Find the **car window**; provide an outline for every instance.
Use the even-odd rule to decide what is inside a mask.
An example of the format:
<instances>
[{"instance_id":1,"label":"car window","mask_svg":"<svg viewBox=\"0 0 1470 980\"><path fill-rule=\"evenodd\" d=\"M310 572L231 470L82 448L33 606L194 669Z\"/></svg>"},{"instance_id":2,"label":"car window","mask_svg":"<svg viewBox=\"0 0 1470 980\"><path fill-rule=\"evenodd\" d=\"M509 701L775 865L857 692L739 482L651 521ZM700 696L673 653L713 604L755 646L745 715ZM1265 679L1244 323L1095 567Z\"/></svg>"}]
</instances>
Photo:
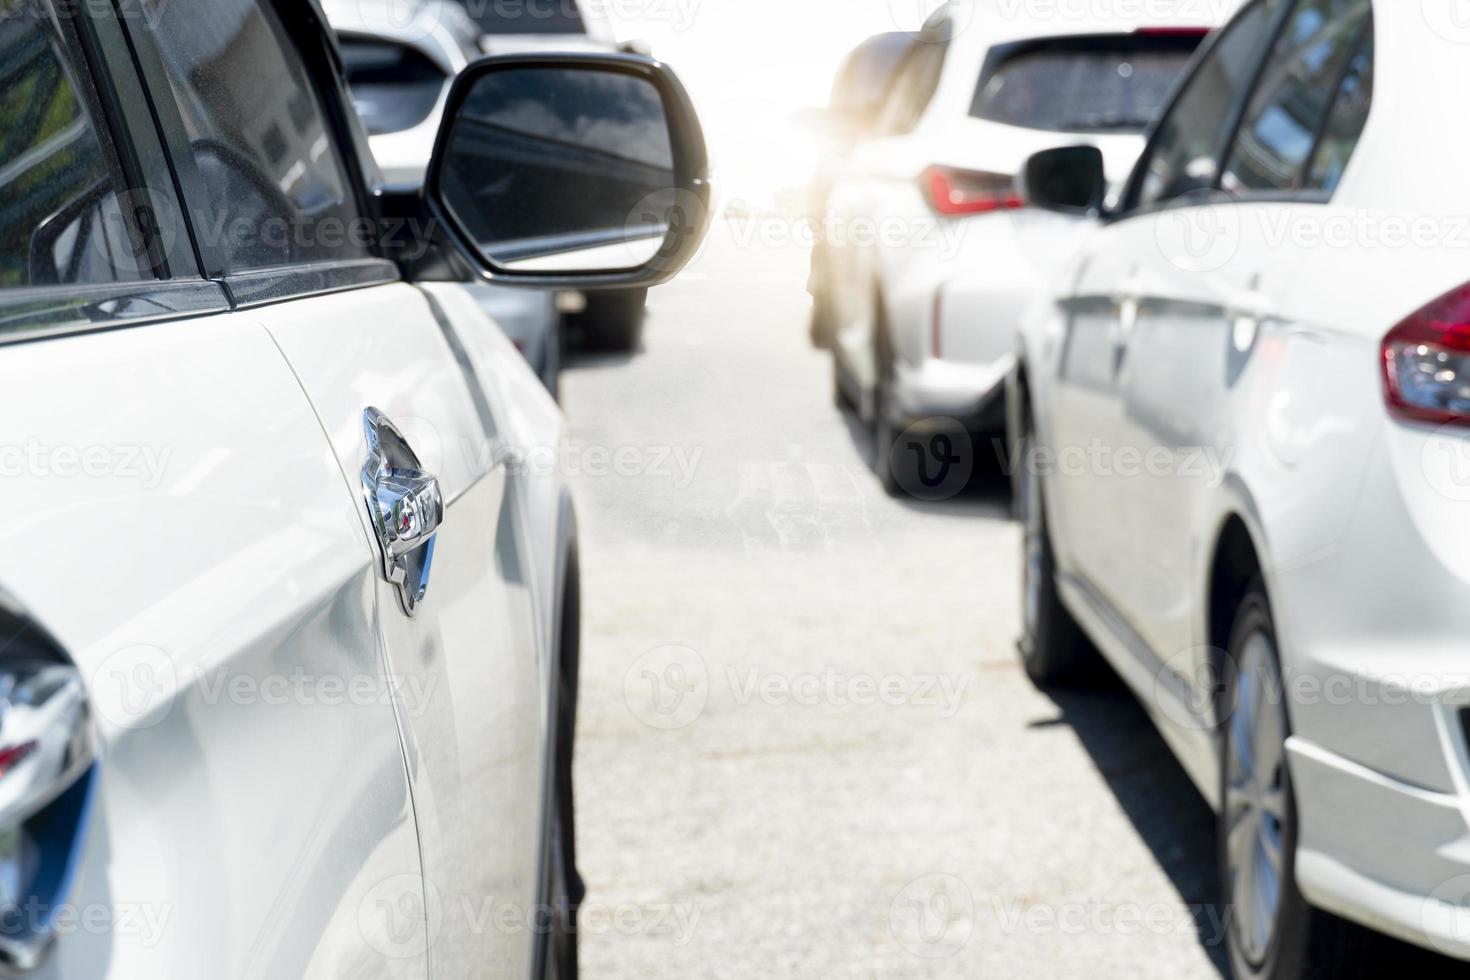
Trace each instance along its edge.
<instances>
[{"instance_id":1,"label":"car window","mask_svg":"<svg viewBox=\"0 0 1470 980\"><path fill-rule=\"evenodd\" d=\"M914 46L895 80L894 87L884 108L877 128L879 133L886 135L900 135L912 132L925 112L938 87L948 50L948 42L922 41Z\"/></svg>"},{"instance_id":2,"label":"car window","mask_svg":"<svg viewBox=\"0 0 1470 980\"><path fill-rule=\"evenodd\" d=\"M1083 36L1022 43L999 49L982 72L971 108L972 117L1014 126L1054 132L1143 132L1156 118L1199 44L1204 34L1173 33Z\"/></svg>"},{"instance_id":3,"label":"car window","mask_svg":"<svg viewBox=\"0 0 1470 980\"><path fill-rule=\"evenodd\" d=\"M468 0L457 0L476 22L483 34L493 35L586 34L586 26L575 0Z\"/></svg>"},{"instance_id":4,"label":"car window","mask_svg":"<svg viewBox=\"0 0 1470 980\"><path fill-rule=\"evenodd\" d=\"M223 250L229 272L236 273L312 262L366 257L369 253L353 187L318 93L313 89L308 70L271 5L254 0L212 0L208 4L170 3L160 6L151 23L209 200L209 213L195 222L197 231Z\"/></svg>"},{"instance_id":5,"label":"car window","mask_svg":"<svg viewBox=\"0 0 1470 980\"><path fill-rule=\"evenodd\" d=\"M369 135L379 135L409 130L426 122L433 112L448 81L448 75L428 56L409 46L381 40L350 37L340 39L346 77L353 103Z\"/></svg>"},{"instance_id":6,"label":"car window","mask_svg":"<svg viewBox=\"0 0 1470 980\"><path fill-rule=\"evenodd\" d=\"M153 275L122 218L118 191L123 185L99 123L100 113L89 105L87 81L71 58L45 6L38 2L0 3L0 288L135 281Z\"/></svg>"},{"instance_id":7,"label":"car window","mask_svg":"<svg viewBox=\"0 0 1470 980\"><path fill-rule=\"evenodd\" d=\"M1266 63L1258 87L1235 138L1221 185L1232 192L1302 190L1308 163L1339 86L1360 39L1370 10L1367 0L1302 0L1291 14Z\"/></svg>"},{"instance_id":8,"label":"car window","mask_svg":"<svg viewBox=\"0 0 1470 980\"><path fill-rule=\"evenodd\" d=\"M1137 204L1145 207L1216 185L1220 155L1228 137L1235 106L1252 83L1268 38L1284 0L1260 0L1240 14L1215 42L1171 107L1154 137L1142 173Z\"/></svg>"},{"instance_id":9,"label":"car window","mask_svg":"<svg viewBox=\"0 0 1470 980\"><path fill-rule=\"evenodd\" d=\"M1364 37L1339 90L1336 101L1328 118L1308 176L1307 187L1330 193L1335 190L1364 129L1371 106L1373 89L1374 45L1371 16Z\"/></svg>"}]
</instances>

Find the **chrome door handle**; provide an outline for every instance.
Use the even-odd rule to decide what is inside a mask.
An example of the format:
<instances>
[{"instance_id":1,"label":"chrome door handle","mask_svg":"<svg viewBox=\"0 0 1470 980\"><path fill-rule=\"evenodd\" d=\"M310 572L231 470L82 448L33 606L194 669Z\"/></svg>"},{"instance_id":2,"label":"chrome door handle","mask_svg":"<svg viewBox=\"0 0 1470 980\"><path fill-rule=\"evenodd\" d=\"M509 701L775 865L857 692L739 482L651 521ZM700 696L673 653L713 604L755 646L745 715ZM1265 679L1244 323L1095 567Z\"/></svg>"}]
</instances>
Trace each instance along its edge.
<instances>
[{"instance_id":1,"label":"chrome door handle","mask_svg":"<svg viewBox=\"0 0 1470 980\"><path fill-rule=\"evenodd\" d=\"M396 587L404 612L412 617L427 591L437 531L443 520L443 500L436 477L423 471L420 461L396 426L379 409L368 407L363 416L368 455L360 476L370 521L378 538L384 578Z\"/></svg>"}]
</instances>

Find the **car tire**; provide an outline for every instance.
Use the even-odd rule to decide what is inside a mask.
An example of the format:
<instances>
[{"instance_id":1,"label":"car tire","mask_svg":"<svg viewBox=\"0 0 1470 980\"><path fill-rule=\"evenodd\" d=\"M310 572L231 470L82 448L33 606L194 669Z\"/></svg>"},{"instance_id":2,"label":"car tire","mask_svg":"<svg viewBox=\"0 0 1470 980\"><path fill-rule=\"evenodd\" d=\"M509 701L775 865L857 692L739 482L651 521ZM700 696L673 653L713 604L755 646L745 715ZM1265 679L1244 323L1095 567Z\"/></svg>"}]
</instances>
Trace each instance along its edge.
<instances>
[{"instance_id":1,"label":"car tire","mask_svg":"<svg viewBox=\"0 0 1470 980\"><path fill-rule=\"evenodd\" d=\"M874 446L873 468L886 494L896 498L909 496L906 486L912 486L910 475L904 468L907 459L901 454L895 459L894 449L900 433L892 418L894 363L882 298L878 296L873 333L873 355L876 371L873 393L873 419L871 428Z\"/></svg>"},{"instance_id":2,"label":"car tire","mask_svg":"<svg viewBox=\"0 0 1470 980\"><path fill-rule=\"evenodd\" d=\"M1045 509L1042 476L1033 460L1034 428L1029 411L1024 418L1014 473L1016 506L1023 533L1021 581L1022 636L1018 646L1024 669L1033 683L1042 688L1091 686L1104 672L1102 659L1061 600L1056 583L1056 567Z\"/></svg>"},{"instance_id":3,"label":"car tire","mask_svg":"<svg viewBox=\"0 0 1470 980\"><path fill-rule=\"evenodd\" d=\"M579 333L584 347L596 351L622 353L634 352L640 347L646 314L647 289L633 289L588 293L584 310L569 316L569 324Z\"/></svg>"},{"instance_id":4,"label":"car tire","mask_svg":"<svg viewBox=\"0 0 1470 980\"><path fill-rule=\"evenodd\" d=\"M1285 749L1290 727L1270 605L1262 584L1256 583L1239 604L1228 649L1229 663L1222 672L1220 807L1217 836L1221 886L1227 914L1226 947L1233 976L1239 980L1306 980L1310 978L1363 978L1379 975L1385 941L1370 931L1310 906L1297 887L1294 863L1299 825ZM1263 890L1255 887L1262 874L1273 876Z\"/></svg>"},{"instance_id":5,"label":"car tire","mask_svg":"<svg viewBox=\"0 0 1470 980\"><path fill-rule=\"evenodd\" d=\"M568 557L561 603L561 631L558 647L555 747L541 895L545 918L540 920L538 963L540 980L578 980L578 913L586 890L577 870L573 780L572 775L576 725L580 631L580 579L575 549Z\"/></svg>"},{"instance_id":6,"label":"car tire","mask_svg":"<svg viewBox=\"0 0 1470 980\"><path fill-rule=\"evenodd\" d=\"M825 287L819 285L814 288L812 296L812 305L809 324L809 336L812 346L818 350L830 350L833 345L833 339L835 315L832 304Z\"/></svg>"}]
</instances>

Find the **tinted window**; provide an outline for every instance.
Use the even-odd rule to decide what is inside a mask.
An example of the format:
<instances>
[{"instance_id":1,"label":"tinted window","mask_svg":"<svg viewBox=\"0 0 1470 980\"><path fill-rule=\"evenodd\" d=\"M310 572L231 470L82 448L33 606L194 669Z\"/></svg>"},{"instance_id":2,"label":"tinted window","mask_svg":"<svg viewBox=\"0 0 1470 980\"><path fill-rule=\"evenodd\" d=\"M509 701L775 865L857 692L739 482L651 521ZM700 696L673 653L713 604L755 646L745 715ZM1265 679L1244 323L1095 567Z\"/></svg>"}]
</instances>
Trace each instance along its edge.
<instances>
[{"instance_id":1,"label":"tinted window","mask_svg":"<svg viewBox=\"0 0 1470 980\"><path fill-rule=\"evenodd\" d=\"M210 212L197 222L201 234L224 250L230 271L238 272L306 262L364 257L368 252L352 186L306 67L270 4L252 0L212 0L208 3L169 3L160 6L154 31L209 199Z\"/></svg>"},{"instance_id":2,"label":"tinted window","mask_svg":"<svg viewBox=\"0 0 1470 980\"><path fill-rule=\"evenodd\" d=\"M389 42L343 37L341 45L347 80L354 104L369 134L378 135L411 129L427 121L439 101L448 77L429 57L410 47Z\"/></svg>"},{"instance_id":3,"label":"tinted window","mask_svg":"<svg viewBox=\"0 0 1470 980\"><path fill-rule=\"evenodd\" d=\"M1372 102L1373 84L1374 48L1371 19L1364 38L1350 65L1326 125L1310 171L1307 187L1330 192L1335 190L1363 131Z\"/></svg>"},{"instance_id":4,"label":"tinted window","mask_svg":"<svg viewBox=\"0 0 1470 980\"><path fill-rule=\"evenodd\" d=\"M1155 36L1087 37L1024 44L998 53L981 78L970 112L973 117L1031 129L1074 132L1111 131L1141 132L1151 125L1198 45L1201 36L1163 35Z\"/></svg>"},{"instance_id":5,"label":"tinted window","mask_svg":"<svg viewBox=\"0 0 1470 980\"><path fill-rule=\"evenodd\" d=\"M137 280L152 273L139 267L141 256L122 220L116 191L120 185L82 93L86 91L41 3L0 0L0 288Z\"/></svg>"},{"instance_id":6,"label":"tinted window","mask_svg":"<svg viewBox=\"0 0 1470 980\"><path fill-rule=\"evenodd\" d=\"M913 47L898 76L888 100L884 107L878 129L882 133L892 135L910 133L918 123L936 92L942 73L948 49L947 43L932 41L919 42Z\"/></svg>"},{"instance_id":7,"label":"tinted window","mask_svg":"<svg viewBox=\"0 0 1470 980\"><path fill-rule=\"evenodd\" d=\"M457 0L477 23L482 33L493 35L584 34L587 30L575 0Z\"/></svg>"},{"instance_id":8,"label":"tinted window","mask_svg":"<svg viewBox=\"0 0 1470 980\"><path fill-rule=\"evenodd\" d=\"M1341 80L1356 49L1368 15L1368 0L1302 0L1290 17L1265 66L1261 82L1241 123L1222 184L1231 191L1267 190L1292 191L1303 188L1307 165Z\"/></svg>"},{"instance_id":9,"label":"tinted window","mask_svg":"<svg viewBox=\"0 0 1470 980\"><path fill-rule=\"evenodd\" d=\"M1218 174L1219 158L1224 149L1235 106L1254 79L1268 35L1281 8L1281 0L1261 0L1242 13L1213 45L1160 126L1145 164L1138 203L1145 206L1215 185Z\"/></svg>"}]
</instances>

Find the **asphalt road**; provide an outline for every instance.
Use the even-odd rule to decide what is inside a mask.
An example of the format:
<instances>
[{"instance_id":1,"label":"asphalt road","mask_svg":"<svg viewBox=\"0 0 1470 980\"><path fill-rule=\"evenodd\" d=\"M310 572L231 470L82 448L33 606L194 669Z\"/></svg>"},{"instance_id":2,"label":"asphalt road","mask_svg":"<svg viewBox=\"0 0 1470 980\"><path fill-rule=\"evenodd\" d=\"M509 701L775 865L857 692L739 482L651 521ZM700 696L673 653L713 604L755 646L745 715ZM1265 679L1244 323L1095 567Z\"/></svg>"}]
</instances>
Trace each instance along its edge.
<instances>
[{"instance_id":1,"label":"asphalt road","mask_svg":"<svg viewBox=\"0 0 1470 980\"><path fill-rule=\"evenodd\" d=\"M754 246L722 226L690 272L655 292L643 351L632 357L578 359L567 370L564 387L582 527L585 633L577 770L581 866L590 888L581 937L584 976L595 978L1156 977L1177 980L1220 975L1212 816L1132 698L1118 690L1053 699L1032 689L1018 665L1018 535L1001 478L981 475L961 496L932 504L887 499L868 467L869 441L832 403L829 360L807 345L803 252Z\"/></svg>"}]
</instances>

